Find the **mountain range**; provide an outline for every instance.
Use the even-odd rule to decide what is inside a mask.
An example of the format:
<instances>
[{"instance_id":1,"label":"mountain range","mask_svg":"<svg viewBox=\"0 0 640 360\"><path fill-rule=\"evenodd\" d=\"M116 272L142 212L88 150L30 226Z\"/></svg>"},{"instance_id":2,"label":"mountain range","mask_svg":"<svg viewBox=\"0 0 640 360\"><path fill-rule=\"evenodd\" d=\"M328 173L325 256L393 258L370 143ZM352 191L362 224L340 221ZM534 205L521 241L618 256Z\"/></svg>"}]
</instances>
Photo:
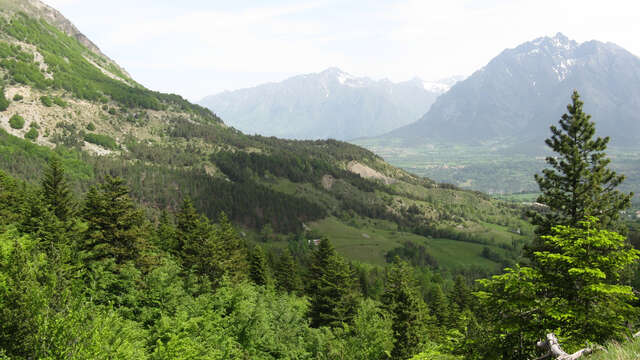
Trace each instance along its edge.
<instances>
[{"instance_id":1,"label":"mountain range","mask_svg":"<svg viewBox=\"0 0 640 360\"><path fill-rule=\"evenodd\" d=\"M244 132L295 139L322 139L331 138L342 140L379 135L415 121L426 112L438 96L450 88L461 77L454 77L434 82L427 82L417 78L402 82L395 83L386 79L377 81L370 78L354 76L334 67L318 73L295 76L278 83L267 83L256 87L225 92L202 99L199 104L207 107L223 118L230 125Z\"/></svg>"},{"instance_id":2,"label":"mountain range","mask_svg":"<svg viewBox=\"0 0 640 360\"><path fill-rule=\"evenodd\" d=\"M566 108L573 90L578 90L585 104L585 111L591 115L596 124L599 135L611 136L615 145L636 145L640 139L640 58L612 43L593 41L578 43L559 33L552 37L542 37L505 50L468 78L456 84L447 92L438 98L427 113L414 123L395 130L380 138L400 140L407 145L434 143L489 144L496 143L519 144L533 142L543 145L542 141L548 134L549 125L556 123Z\"/></svg>"}]
</instances>

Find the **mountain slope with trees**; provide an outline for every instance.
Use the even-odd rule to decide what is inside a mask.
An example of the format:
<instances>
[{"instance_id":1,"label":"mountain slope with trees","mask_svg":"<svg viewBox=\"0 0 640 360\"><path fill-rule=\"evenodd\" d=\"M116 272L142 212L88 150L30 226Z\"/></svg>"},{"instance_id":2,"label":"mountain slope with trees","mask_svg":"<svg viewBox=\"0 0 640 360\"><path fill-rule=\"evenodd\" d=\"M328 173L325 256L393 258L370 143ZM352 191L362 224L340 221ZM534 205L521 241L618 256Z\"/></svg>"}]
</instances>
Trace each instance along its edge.
<instances>
[{"instance_id":1,"label":"mountain slope with trees","mask_svg":"<svg viewBox=\"0 0 640 360\"><path fill-rule=\"evenodd\" d=\"M0 69L4 87L0 122L10 130L0 132L0 358L17 359L426 359L528 359L538 357L535 341L554 331L569 352L583 346L584 340L602 342L621 339L637 327L637 252L616 231L610 208L623 209L628 203L624 194L609 191L622 179L607 169L606 141L593 138L593 124L580 110L577 94L565 120L554 134L564 140L564 128L585 128L579 144L560 146L559 157L575 153L588 155L580 160L593 162L593 179L587 171L577 171L575 181L588 185L589 197L577 199L587 218L554 226L532 246L528 264L519 257L534 233L524 208L504 204L483 195L415 176L391 166L366 149L338 141L296 141L245 135L224 125L214 114L177 96L156 93L104 73L87 59L87 48L52 25L9 7L3 9ZM544 196L540 197L553 220L584 214L570 211L572 203L557 204ZM353 261L354 255L368 252L380 255L382 262ZM465 256L484 258L491 266L469 267ZM559 174L548 171L546 180L571 175L560 160ZM540 181L544 194L554 194L555 181ZM342 230L357 234L356 238L345 238ZM22 98L5 94L18 89ZM506 266L504 274L487 277ZM39 136L25 135L33 129Z\"/></svg>"},{"instance_id":2,"label":"mountain slope with trees","mask_svg":"<svg viewBox=\"0 0 640 360\"><path fill-rule=\"evenodd\" d=\"M268 239L280 247L289 238L298 236L315 238L332 234L323 220L334 219L353 231L358 231L357 224L365 222L373 224L372 232L381 227L398 235L393 238L384 236L384 247L374 247L373 262L384 263L385 253L410 241L418 241L439 254L434 257L449 258L448 249L453 246L468 248L469 257L484 266L484 271L494 271L502 261L511 262L532 233L522 218L522 209L507 206L479 194L465 192L418 177L392 167L367 150L338 141L296 141L246 135L225 125L215 114L178 96L150 91L137 84L93 47L85 47L77 30L67 35L69 25L62 21L48 23L52 10L36 0L28 3L10 2L3 8L0 43L0 72L3 76L4 110L0 112L1 134L0 168L19 178L29 181L38 181L47 160L54 156L61 156L61 166L70 172L74 190L83 191L110 176L122 176L130 186L131 196L154 213L178 209L185 198L192 198L195 208L213 220L222 211L251 238ZM354 243L338 234L340 252L353 248ZM490 259L482 256L482 245L501 255ZM440 238L438 243L429 244L428 236ZM442 239L465 242L460 245ZM456 265L465 266L464 261L455 261ZM367 248L370 243L357 241Z\"/></svg>"}]
</instances>

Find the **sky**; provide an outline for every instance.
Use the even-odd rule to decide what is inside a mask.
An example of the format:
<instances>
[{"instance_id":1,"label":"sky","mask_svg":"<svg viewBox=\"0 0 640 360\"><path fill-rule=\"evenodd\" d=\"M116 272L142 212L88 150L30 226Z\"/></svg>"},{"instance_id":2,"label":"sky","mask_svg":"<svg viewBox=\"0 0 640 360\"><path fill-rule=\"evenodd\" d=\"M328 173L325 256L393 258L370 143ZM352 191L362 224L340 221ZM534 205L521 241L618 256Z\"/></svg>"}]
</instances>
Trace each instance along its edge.
<instances>
[{"instance_id":1,"label":"sky","mask_svg":"<svg viewBox=\"0 0 640 360\"><path fill-rule=\"evenodd\" d=\"M222 91L250 87L300 74L319 72L331 66L355 75L402 82L416 76L429 81L456 75L469 75L482 67L503 50L542 36L552 36L560 32L579 42L595 39L619 45L640 56L640 2L633 0L404 0L390 1L368 0L274 0L268 1L218 0L43 0L68 18L106 54L126 69L134 79L150 89L179 94L193 101Z\"/></svg>"}]
</instances>

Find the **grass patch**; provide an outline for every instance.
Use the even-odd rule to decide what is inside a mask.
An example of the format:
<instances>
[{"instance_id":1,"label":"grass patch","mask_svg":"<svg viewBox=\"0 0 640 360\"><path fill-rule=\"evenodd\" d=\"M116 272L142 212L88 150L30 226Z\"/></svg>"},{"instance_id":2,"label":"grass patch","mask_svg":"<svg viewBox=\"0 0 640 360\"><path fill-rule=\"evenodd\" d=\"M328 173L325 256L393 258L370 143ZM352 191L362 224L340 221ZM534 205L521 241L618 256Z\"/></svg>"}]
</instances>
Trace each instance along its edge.
<instances>
[{"instance_id":1,"label":"grass patch","mask_svg":"<svg viewBox=\"0 0 640 360\"><path fill-rule=\"evenodd\" d=\"M622 344L614 343L610 344L606 347L607 351L606 352L602 351L597 352L592 355L584 358L590 360L635 360L640 359L640 338L636 338L628 342Z\"/></svg>"},{"instance_id":2,"label":"grass patch","mask_svg":"<svg viewBox=\"0 0 640 360\"><path fill-rule=\"evenodd\" d=\"M485 245L458 241L447 239L434 239L395 230L392 223L382 220L362 219L354 220L348 225L333 216L310 224L310 228L314 231L329 238L338 252L350 259L366 263L381 265L385 264L385 254L389 251L400 246L408 240L425 246L430 254L436 259L441 267L451 269L475 266L494 271L499 268L499 264L485 258L481 255ZM504 250L498 247L488 246L499 254L504 254Z\"/></svg>"}]
</instances>

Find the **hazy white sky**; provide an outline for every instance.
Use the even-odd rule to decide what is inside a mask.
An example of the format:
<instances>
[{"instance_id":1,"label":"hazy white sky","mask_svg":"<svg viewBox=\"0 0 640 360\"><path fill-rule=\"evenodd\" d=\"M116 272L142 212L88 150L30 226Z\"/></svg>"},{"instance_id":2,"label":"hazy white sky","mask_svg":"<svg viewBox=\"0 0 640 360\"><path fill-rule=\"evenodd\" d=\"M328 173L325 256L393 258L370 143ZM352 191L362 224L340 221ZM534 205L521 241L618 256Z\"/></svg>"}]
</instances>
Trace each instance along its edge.
<instances>
[{"instance_id":1,"label":"hazy white sky","mask_svg":"<svg viewBox=\"0 0 640 360\"><path fill-rule=\"evenodd\" d=\"M208 0L43 0L58 9L107 54L130 72L135 79L153 90L176 93L193 100L222 91L252 86L269 81L278 81L293 75L320 71L333 65L353 74L400 81L418 76L428 81L455 75L470 75L503 50L541 36L550 36L560 32L579 42L593 39L613 42L640 56L640 1L632 0L410 0L388 1L366 0L287 0L280 1Z\"/></svg>"}]
</instances>

